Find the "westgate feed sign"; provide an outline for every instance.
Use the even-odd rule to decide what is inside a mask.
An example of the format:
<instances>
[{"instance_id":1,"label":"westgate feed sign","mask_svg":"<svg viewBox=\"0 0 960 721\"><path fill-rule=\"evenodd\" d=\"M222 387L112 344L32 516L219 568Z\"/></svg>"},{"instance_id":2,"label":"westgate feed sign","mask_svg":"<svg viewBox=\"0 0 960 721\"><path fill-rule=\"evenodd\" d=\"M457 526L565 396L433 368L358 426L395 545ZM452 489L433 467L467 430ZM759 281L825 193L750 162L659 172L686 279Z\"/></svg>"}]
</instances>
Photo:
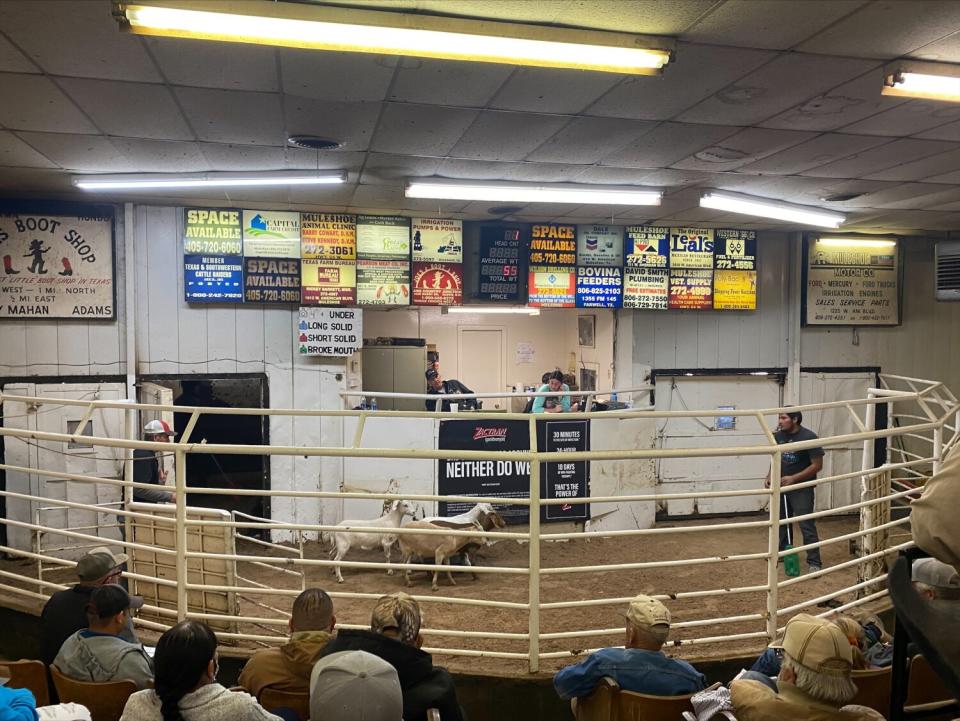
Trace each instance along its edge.
<instances>
[{"instance_id":1,"label":"westgate feed sign","mask_svg":"<svg viewBox=\"0 0 960 721\"><path fill-rule=\"evenodd\" d=\"M300 307L296 339L298 352L302 356L349 357L363 346L362 319L362 310L354 309Z\"/></svg>"},{"instance_id":2,"label":"westgate feed sign","mask_svg":"<svg viewBox=\"0 0 960 721\"><path fill-rule=\"evenodd\" d=\"M3 271L0 275L0 318L51 318L114 319L116 315L114 297L113 216L88 217L36 214L0 214L0 258L3 262Z\"/></svg>"}]
</instances>

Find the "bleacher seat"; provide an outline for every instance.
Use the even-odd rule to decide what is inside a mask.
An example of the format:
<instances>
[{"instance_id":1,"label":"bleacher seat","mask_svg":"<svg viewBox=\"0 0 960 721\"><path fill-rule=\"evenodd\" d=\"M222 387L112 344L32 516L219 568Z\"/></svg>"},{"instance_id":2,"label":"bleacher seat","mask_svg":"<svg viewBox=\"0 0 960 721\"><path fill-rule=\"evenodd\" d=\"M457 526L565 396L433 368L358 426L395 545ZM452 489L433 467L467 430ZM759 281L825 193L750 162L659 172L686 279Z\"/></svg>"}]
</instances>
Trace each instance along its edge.
<instances>
[{"instance_id":1,"label":"bleacher seat","mask_svg":"<svg viewBox=\"0 0 960 721\"><path fill-rule=\"evenodd\" d=\"M622 690L612 678L604 677L590 695L578 700L575 715L576 721L676 721L681 718L684 711L692 711L691 695L675 696L655 696Z\"/></svg>"},{"instance_id":2,"label":"bleacher seat","mask_svg":"<svg viewBox=\"0 0 960 721\"><path fill-rule=\"evenodd\" d=\"M7 688L26 689L31 691L35 698L37 706L44 706L50 704L50 698L48 686L46 667L40 660L20 660L18 661L8 661L0 662L0 675L9 679L5 685Z\"/></svg>"},{"instance_id":3,"label":"bleacher seat","mask_svg":"<svg viewBox=\"0 0 960 721\"><path fill-rule=\"evenodd\" d=\"M135 683L130 680L107 682L85 682L76 680L64 675L55 665L50 665L50 671L61 703L77 703L86 707L95 721L119 721L125 705L130 695L137 690Z\"/></svg>"}]
</instances>

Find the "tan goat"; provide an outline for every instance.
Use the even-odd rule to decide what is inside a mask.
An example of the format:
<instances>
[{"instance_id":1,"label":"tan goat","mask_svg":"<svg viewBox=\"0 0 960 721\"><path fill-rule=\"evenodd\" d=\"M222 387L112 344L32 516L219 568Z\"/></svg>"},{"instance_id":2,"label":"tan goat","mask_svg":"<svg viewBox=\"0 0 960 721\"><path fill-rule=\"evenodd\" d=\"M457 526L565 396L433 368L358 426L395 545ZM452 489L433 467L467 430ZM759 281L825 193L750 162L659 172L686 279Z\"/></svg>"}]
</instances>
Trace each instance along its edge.
<instances>
[{"instance_id":1,"label":"tan goat","mask_svg":"<svg viewBox=\"0 0 960 721\"><path fill-rule=\"evenodd\" d=\"M403 564L409 564L416 555L424 559L433 558L436 565L443 565L452 556L460 552L463 547L469 544L482 544L486 541L481 534L476 536L435 534L399 534L398 540ZM450 530L426 521L414 521L403 527L407 529L442 530ZM434 570L433 577L432 590L439 590L437 581L439 570ZM412 586L409 568L405 573L407 586ZM452 585L457 585L449 569L447 573ZM478 532L483 530L477 525Z\"/></svg>"}]
</instances>

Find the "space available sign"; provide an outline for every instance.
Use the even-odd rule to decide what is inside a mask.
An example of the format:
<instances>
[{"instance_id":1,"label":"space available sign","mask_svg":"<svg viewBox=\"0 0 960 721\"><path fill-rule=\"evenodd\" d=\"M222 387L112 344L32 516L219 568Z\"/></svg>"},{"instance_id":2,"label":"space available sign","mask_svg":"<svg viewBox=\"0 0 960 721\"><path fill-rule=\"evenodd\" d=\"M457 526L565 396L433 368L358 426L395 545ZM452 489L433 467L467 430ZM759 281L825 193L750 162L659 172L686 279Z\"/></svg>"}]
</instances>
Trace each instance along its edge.
<instances>
[{"instance_id":1,"label":"space available sign","mask_svg":"<svg viewBox=\"0 0 960 721\"><path fill-rule=\"evenodd\" d=\"M412 221L412 258L413 262L422 261L427 261L451 263L462 263L462 224L461 220L445 219L415 218Z\"/></svg>"},{"instance_id":2,"label":"space available sign","mask_svg":"<svg viewBox=\"0 0 960 721\"><path fill-rule=\"evenodd\" d=\"M708 310L712 308L712 269L674 269L670 271L668 309L691 310Z\"/></svg>"},{"instance_id":3,"label":"space available sign","mask_svg":"<svg viewBox=\"0 0 960 721\"><path fill-rule=\"evenodd\" d=\"M299 313L299 320L296 337L298 354L303 356L348 357L361 348L363 344L362 321L362 309L340 309L301 307Z\"/></svg>"},{"instance_id":4,"label":"space available sign","mask_svg":"<svg viewBox=\"0 0 960 721\"><path fill-rule=\"evenodd\" d=\"M242 214L243 230L243 254L249 257L300 258L300 214L295 212L243 210Z\"/></svg>"},{"instance_id":5,"label":"space available sign","mask_svg":"<svg viewBox=\"0 0 960 721\"><path fill-rule=\"evenodd\" d=\"M327 213L301 213L301 257L305 259L352 260L356 259L356 216L351 215Z\"/></svg>"},{"instance_id":6,"label":"space available sign","mask_svg":"<svg viewBox=\"0 0 960 721\"><path fill-rule=\"evenodd\" d=\"M279 303L300 303L300 269L301 260L292 258L267 258L247 257L244 260L244 294L246 302Z\"/></svg>"},{"instance_id":7,"label":"space available sign","mask_svg":"<svg viewBox=\"0 0 960 721\"><path fill-rule=\"evenodd\" d=\"M715 230L714 251L715 268L723 270L735 270L752 271L756 270L757 243L756 232L748 230L722 229Z\"/></svg>"},{"instance_id":8,"label":"space available sign","mask_svg":"<svg viewBox=\"0 0 960 721\"><path fill-rule=\"evenodd\" d=\"M545 224L532 226L529 248L529 265L534 266L575 266L577 259L576 226L570 225Z\"/></svg>"},{"instance_id":9,"label":"space available sign","mask_svg":"<svg viewBox=\"0 0 960 721\"><path fill-rule=\"evenodd\" d=\"M189 255L219 256L242 255L242 244L241 214L239 210L207 208L185 208L184 213L184 254Z\"/></svg>"},{"instance_id":10,"label":"space available sign","mask_svg":"<svg viewBox=\"0 0 960 721\"><path fill-rule=\"evenodd\" d=\"M184 294L186 302L242 302L244 297L243 274L243 259L238 256L212 256L192 254L184 256Z\"/></svg>"},{"instance_id":11,"label":"space available sign","mask_svg":"<svg viewBox=\"0 0 960 721\"><path fill-rule=\"evenodd\" d=\"M584 266L623 266L623 226L602 225L577 225L577 264Z\"/></svg>"},{"instance_id":12,"label":"space available sign","mask_svg":"<svg viewBox=\"0 0 960 721\"><path fill-rule=\"evenodd\" d=\"M589 461L571 461L549 462L542 464L541 473L542 496L546 499L576 498L589 496ZM541 421L537 423L538 437L538 446L547 452L568 452L587 451L590 447L590 426L587 420L573 421ZM589 504L584 503L574 504L564 504L543 506L542 518L547 521L586 520L589 516Z\"/></svg>"},{"instance_id":13,"label":"space available sign","mask_svg":"<svg viewBox=\"0 0 960 721\"><path fill-rule=\"evenodd\" d=\"M404 260L357 260L357 304L362 305L372 305L395 306L410 304L410 264Z\"/></svg>"},{"instance_id":14,"label":"space available sign","mask_svg":"<svg viewBox=\"0 0 960 721\"><path fill-rule=\"evenodd\" d=\"M351 305L356 303L356 260L336 260L302 259L301 264L301 304L306 305Z\"/></svg>"},{"instance_id":15,"label":"space available sign","mask_svg":"<svg viewBox=\"0 0 960 721\"><path fill-rule=\"evenodd\" d=\"M644 267L667 268L669 263L669 241L670 229L666 227L650 226L626 226L625 231L625 241L626 263L627 267Z\"/></svg>"},{"instance_id":16,"label":"space available sign","mask_svg":"<svg viewBox=\"0 0 960 721\"><path fill-rule=\"evenodd\" d=\"M578 266L576 282L576 305L580 308L598 307L603 308L616 308L621 306L623 285L623 270L619 267L586 267Z\"/></svg>"},{"instance_id":17,"label":"space available sign","mask_svg":"<svg viewBox=\"0 0 960 721\"><path fill-rule=\"evenodd\" d=\"M528 275L528 305L536 307L566 307L571 308L576 306L576 276L573 268L565 267L531 266Z\"/></svg>"},{"instance_id":18,"label":"space available sign","mask_svg":"<svg viewBox=\"0 0 960 721\"><path fill-rule=\"evenodd\" d=\"M885 238L870 241L869 246L855 241L843 245L839 239L831 239L828 244L818 239L811 239L807 246L807 278L804 308L804 322L808 325L899 325L899 249L897 241Z\"/></svg>"},{"instance_id":19,"label":"space available sign","mask_svg":"<svg viewBox=\"0 0 960 721\"><path fill-rule=\"evenodd\" d=\"M0 214L0 257L3 263L3 271L0 275L0 318L61 318L112 319L116 317L114 299L113 216L83 217L37 214Z\"/></svg>"},{"instance_id":20,"label":"space available sign","mask_svg":"<svg viewBox=\"0 0 960 721\"><path fill-rule=\"evenodd\" d=\"M462 285L463 287L462 265L452 263L420 263L414 262L412 266L413 286L413 305L437 305L442 306L461 305L463 300Z\"/></svg>"},{"instance_id":21,"label":"space available sign","mask_svg":"<svg viewBox=\"0 0 960 721\"><path fill-rule=\"evenodd\" d=\"M669 267L674 268L714 268L714 231L710 229L686 228L670 228L670 250Z\"/></svg>"},{"instance_id":22,"label":"space available sign","mask_svg":"<svg viewBox=\"0 0 960 721\"><path fill-rule=\"evenodd\" d=\"M359 215L357 219L357 248L358 258L367 259L409 259L410 247L410 218L398 216L369 216Z\"/></svg>"},{"instance_id":23,"label":"space available sign","mask_svg":"<svg viewBox=\"0 0 960 721\"><path fill-rule=\"evenodd\" d=\"M714 274L713 297L713 307L717 310L755 310L757 299L757 271L723 270L716 270Z\"/></svg>"},{"instance_id":24,"label":"space available sign","mask_svg":"<svg viewBox=\"0 0 960 721\"><path fill-rule=\"evenodd\" d=\"M664 268L638 266L626 268L625 274L622 306L626 308L657 310L666 310L668 306L670 271Z\"/></svg>"},{"instance_id":25,"label":"space available sign","mask_svg":"<svg viewBox=\"0 0 960 721\"><path fill-rule=\"evenodd\" d=\"M517 301L520 296L521 243L520 230L516 228L509 228L485 226L481 228L480 237L478 298L490 300Z\"/></svg>"}]
</instances>

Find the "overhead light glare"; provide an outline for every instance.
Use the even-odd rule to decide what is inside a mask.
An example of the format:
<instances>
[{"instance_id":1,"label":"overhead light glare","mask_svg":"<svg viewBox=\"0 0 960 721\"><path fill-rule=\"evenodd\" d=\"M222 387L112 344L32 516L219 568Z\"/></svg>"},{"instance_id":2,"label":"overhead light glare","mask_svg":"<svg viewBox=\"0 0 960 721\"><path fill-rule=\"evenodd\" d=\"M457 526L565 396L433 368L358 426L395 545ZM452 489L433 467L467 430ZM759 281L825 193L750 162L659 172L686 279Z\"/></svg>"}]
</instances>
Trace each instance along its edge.
<instances>
[{"instance_id":1,"label":"overhead light glare","mask_svg":"<svg viewBox=\"0 0 960 721\"><path fill-rule=\"evenodd\" d=\"M268 175L264 176L252 175L241 176L228 174L222 175L213 173L196 176L76 176L71 180L77 188L94 191L115 190L181 189L198 188L280 186L292 186L338 184L344 183L346 179L345 173L334 173L285 175Z\"/></svg>"},{"instance_id":2,"label":"overhead light glare","mask_svg":"<svg viewBox=\"0 0 960 721\"><path fill-rule=\"evenodd\" d=\"M502 307L492 306L458 306L456 307L450 307L447 309L449 313L462 314L512 314L534 316L540 316L540 308L518 307L514 307L506 306Z\"/></svg>"},{"instance_id":3,"label":"overhead light glare","mask_svg":"<svg viewBox=\"0 0 960 721\"><path fill-rule=\"evenodd\" d=\"M922 98L955 102L960 102L960 77L941 75L906 72L897 72L886 76L882 94L894 96Z\"/></svg>"},{"instance_id":4,"label":"overhead light glare","mask_svg":"<svg viewBox=\"0 0 960 721\"><path fill-rule=\"evenodd\" d=\"M743 195L710 191L701 196L700 206L736 213L769 218L821 227L837 228L846 220L844 215L811 207L799 206Z\"/></svg>"},{"instance_id":5,"label":"overhead light glare","mask_svg":"<svg viewBox=\"0 0 960 721\"><path fill-rule=\"evenodd\" d=\"M557 184L551 185L507 184L467 182L412 181L406 186L406 197L415 198L503 202L533 202L614 205L659 205L662 197L661 190L631 189Z\"/></svg>"},{"instance_id":6,"label":"overhead light glare","mask_svg":"<svg viewBox=\"0 0 960 721\"><path fill-rule=\"evenodd\" d=\"M206 2L198 4L201 10L176 2L132 3L121 5L121 20L133 33L349 52L358 52L577 69L630 74L658 74L671 58L673 40L613 32L546 27L492 21L314 6L305 4L256 1L252 2Z\"/></svg>"},{"instance_id":7,"label":"overhead light glare","mask_svg":"<svg viewBox=\"0 0 960 721\"><path fill-rule=\"evenodd\" d=\"M897 246L897 241L884 239L882 240L870 240L838 237L836 238L818 238L817 242L822 245L832 247L876 248L891 248Z\"/></svg>"}]
</instances>

